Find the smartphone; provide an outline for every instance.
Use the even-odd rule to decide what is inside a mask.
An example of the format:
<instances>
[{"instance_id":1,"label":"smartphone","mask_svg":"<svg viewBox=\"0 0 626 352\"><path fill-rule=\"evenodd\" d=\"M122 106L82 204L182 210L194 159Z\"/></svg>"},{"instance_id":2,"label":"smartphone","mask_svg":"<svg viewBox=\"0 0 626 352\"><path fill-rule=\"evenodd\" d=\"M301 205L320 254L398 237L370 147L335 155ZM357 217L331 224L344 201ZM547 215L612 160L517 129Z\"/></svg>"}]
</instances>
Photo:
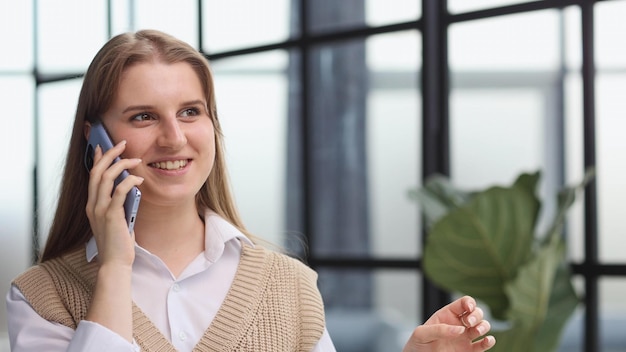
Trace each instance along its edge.
<instances>
[{"instance_id":1,"label":"smartphone","mask_svg":"<svg viewBox=\"0 0 626 352\"><path fill-rule=\"evenodd\" d=\"M85 153L84 162L88 172L93 167L95 150L98 145L100 145L103 154L114 146L104 126L101 122L96 122L92 123ZM124 208L126 220L130 234L133 231L137 212L141 197L141 192L135 185L127 195L124 204ZM114 188L127 177L130 175L127 170L123 170L121 174L114 180ZM113 163L117 162L121 159L117 156Z\"/></svg>"}]
</instances>

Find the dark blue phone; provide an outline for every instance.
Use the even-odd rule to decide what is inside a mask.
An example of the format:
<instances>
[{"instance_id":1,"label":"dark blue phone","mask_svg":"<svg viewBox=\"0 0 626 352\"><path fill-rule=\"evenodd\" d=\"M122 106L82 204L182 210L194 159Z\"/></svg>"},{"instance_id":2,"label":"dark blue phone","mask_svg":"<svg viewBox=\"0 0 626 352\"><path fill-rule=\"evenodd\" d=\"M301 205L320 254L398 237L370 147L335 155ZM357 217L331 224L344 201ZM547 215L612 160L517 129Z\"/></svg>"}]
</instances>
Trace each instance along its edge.
<instances>
[{"instance_id":1,"label":"dark blue phone","mask_svg":"<svg viewBox=\"0 0 626 352\"><path fill-rule=\"evenodd\" d=\"M85 153L84 162L88 172L93 167L94 159L94 154L96 146L100 145L103 154L114 146L114 145L102 123L98 121L99 122L92 123ZM137 212L141 197L141 192L135 185L127 195L124 204L124 209L129 232L133 232ZM123 170L121 174L114 180L114 188L127 177L129 176L129 172L127 170ZM117 156L113 163L117 162L121 159Z\"/></svg>"}]
</instances>

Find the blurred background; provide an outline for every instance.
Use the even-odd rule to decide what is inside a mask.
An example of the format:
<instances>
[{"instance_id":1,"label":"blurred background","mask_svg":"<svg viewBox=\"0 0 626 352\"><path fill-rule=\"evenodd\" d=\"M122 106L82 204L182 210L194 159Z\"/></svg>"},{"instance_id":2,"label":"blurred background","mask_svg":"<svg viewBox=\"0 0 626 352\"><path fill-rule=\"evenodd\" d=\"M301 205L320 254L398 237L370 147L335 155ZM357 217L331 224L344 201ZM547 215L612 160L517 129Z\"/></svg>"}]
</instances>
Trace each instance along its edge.
<instances>
[{"instance_id":1,"label":"blurred background","mask_svg":"<svg viewBox=\"0 0 626 352\"><path fill-rule=\"evenodd\" d=\"M540 195L547 200L547 212L554 204L554 194L564 185L580 181L587 166L596 165L597 177L569 214L566 229L569 256L583 303L568 325L562 351L626 351L626 264L622 199L626 198L626 115L626 46L626 1L543 0L226 0L107 0L20 1L0 0L0 105L1 109L0 148L6 168L0 182L0 286L5 295L13 278L32 264L46 237L56 203L61 172L83 74L98 49L114 34L148 28L163 30L192 44L210 58L215 76L218 111L225 133L228 162L236 200L250 231L295 252L320 273L319 283L328 313L328 329L339 351L399 351L413 328L450 298L422 277L420 263L424 234L420 209L406 194L435 172L449 175L455 184L469 189L511 183L520 172L542 170ZM3 303L0 307L0 351L9 351L6 339L6 311Z\"/></svg>"}]
</instances>

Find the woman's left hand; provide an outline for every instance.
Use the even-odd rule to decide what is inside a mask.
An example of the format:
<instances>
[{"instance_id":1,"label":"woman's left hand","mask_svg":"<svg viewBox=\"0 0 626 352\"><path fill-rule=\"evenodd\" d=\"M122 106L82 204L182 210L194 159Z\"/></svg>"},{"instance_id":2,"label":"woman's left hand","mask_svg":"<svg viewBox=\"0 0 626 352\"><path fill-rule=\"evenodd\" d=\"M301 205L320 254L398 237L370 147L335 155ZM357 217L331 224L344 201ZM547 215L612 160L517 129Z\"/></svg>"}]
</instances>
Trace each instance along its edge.
<instances>
[{"instance_id":1,"label":"woman's left hand","mask_svg":"<svg viewBox=\"0 0 626 352\"><path fill-rule=\"evenodd\" d=\"M422 325L416 327L402 352L428 352L435 351L458 352L479 352L488 350L495 345L495 338L489 335L478 340L476 339L486 334L491 328L489 322L483 319L483 310L477 307L475 300L471 297L465 296L447 305L436 312Z\"/></svg>"}]
</instances>

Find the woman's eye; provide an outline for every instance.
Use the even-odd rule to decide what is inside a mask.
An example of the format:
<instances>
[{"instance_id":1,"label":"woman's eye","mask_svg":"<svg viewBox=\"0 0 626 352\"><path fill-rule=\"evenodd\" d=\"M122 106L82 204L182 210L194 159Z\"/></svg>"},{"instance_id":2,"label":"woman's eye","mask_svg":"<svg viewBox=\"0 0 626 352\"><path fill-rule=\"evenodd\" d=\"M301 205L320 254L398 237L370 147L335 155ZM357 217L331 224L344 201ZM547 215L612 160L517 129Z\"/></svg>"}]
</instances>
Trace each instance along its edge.
<instances>
[{"instance_id":1,"label":"woman's eye","mask_svg":"<svg viewBox=\"0 0 626 352\"><path fill-rule=\"evenodd\" d=\"M199 115L199 109L195 108L189 108L187 109L186 109L181 112L181 116L186 117L196 116Z\"/></svg>"},{"instance_id":2,"label":"woman's eye","mask_svg":"<svg viewBox=\"0 0 626 352\"><path fill-rule=\"evenodd\" d=\"M141 114L134 115L132 118L132 120L137 121L143 121L150 120L151 118L151 116L149 114L145 113L139 113Z\"/></svg>"}]
</instances>

